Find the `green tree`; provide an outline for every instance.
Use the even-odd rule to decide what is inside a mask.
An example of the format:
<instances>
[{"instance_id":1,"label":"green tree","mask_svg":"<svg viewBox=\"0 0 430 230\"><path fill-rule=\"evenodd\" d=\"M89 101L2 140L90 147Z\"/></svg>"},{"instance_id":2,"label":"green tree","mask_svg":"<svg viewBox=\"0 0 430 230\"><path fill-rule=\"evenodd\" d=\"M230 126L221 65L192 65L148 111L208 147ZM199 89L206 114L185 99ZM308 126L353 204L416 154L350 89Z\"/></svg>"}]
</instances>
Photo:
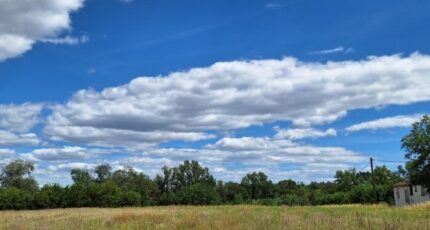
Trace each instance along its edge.
<instances>
[{"instance_id":1,"label":"green tree","mask_svg":"<svg viewBox=\"0 0 430 230\"><path fill-rule=\"evenodd\" d=\"M158 187L159 192L158 195L160 204L175 204L178 202L186 200L188 203L188 199L183 196L191 196L190 193L195 194L197 188L212 189L216 192L216 181L210 173L208 167L203 167L196 161L190 161L186 160L182 164L175 167L171 168L164 166L162 170L162 175L157 175L155 179L155 183ZM197 184L199 184L196 188L190 189L190 187Z\"/></svg>"},{"instance_id":2,"label":"green tree","mask_svg":"<svg viewBox=\"0 0 430 230\"><path fill-rule=\"evenodd\" d=\"M66 193L64 188L57 184L52 184L54 185L47 185L43 186L39 192L35 194L34 201L35 206L40 209L45 208L61 208L66 207L67 203L66 202Z\"/></svg>"},{"instance_id":3,"label":"green tree","mask_svg":"<svg viewBox=\"0 0 430 230\"><path fill-rule=\"evenodd\" d=\"M163 167L163 175L157 175L155 181L159 187L160 191L166 192L171 191L178 192L190 186L195 184L202 183L207 184L214 187L216 186L216 182L212 175L209 173L209 169L207 167L203 168L197 161L190 161L186 160L184 163L173 168Z\"/></svg>"},{"instance_id":4,"label":"green tree","mask_svg":"<svg viewBox=\"0 0 430 230\"><path fill-rule=\"evenodd\" d=\"M292 194L296 194L297 193L297 189L298 187L296 182L290 179L286 180L282 180L278 182L275 186L275 189L276 195L280 196L281 195Z\"/></svg>"},{"instance_id":5,"label":"green tree","mask_svg":"<svg viewBox=\"0 0 430 230\"><path fill-rule=\"evenodd\" d=\"M416 122L412 125L412 129L409 134L402 138L402 147L406 152L405 156L408 161L406 165L407 170L412 183L416 184L420 184L426 187L426 188L430 193L430 126L430 117L426 115L421 118L421 121Z\"/></svg>"},{"instance_id":6,"label":"green tree","mask_svg":"<svg viewBox=\"0 0 430 230\"><path fill-rule=\"evenodd\" d=\"M97 181L99 182L103 182L109 179L111 179L110 178L112 174L112 167L108 164L102 164L97 166L96 165L95 170L94 170L97 176Z\"/></svg>"},{"instance_id":7,"label":"green tree","mask_svg":"<svg viewBox=\"0 0 430 230\"><path fill-rule=\"evenodd\" d=\"M339 186L339 190L342 191L348 191L352 189L352 187L358 184L357 177L357 173L355 169L349 169L351 170L340 171L342 170L337 171L335 175L335 183Z\"/></svg>"},{"instance_id":8,"label":"green tree","mask_svg":"<svg viewBox=\"0 0 430 230\"><path fill-rule=\"evenodd\" d=\"M219 195L220 193L221 198L224 203L236 204L243 203L244 200L246 196L247 192L245 188L239 184L234 182L228 182L223 184L219 183L218 190Z\"/></svg>"},{"instance_id":9,"label":"green tree","mask_svg":"<svg viewBox=\"0 0 430 230\"><path fill-rule=\"evenodd\" d=\"M155 203L156 197L157 191L158 193L158 188L155 182L153 181L147 176L145 174L136 172L133 168L127 166L123 168L125 169L118 170L113 173L111 179L114 182L124 191L133 191L138 193L141 200L140 203L143 205L149 205Z\"/></svg>"},{"instance_id":10,"label":"green tree","mask_svg":"<svg viewBox=\"0 0 430 230\"><path fill-rule=\"evenodd\" d=\"M271 197L273 193L273 184L263 172L254 172L248 174L244 177L242 178L241 185L246 189L247 193L247 198L250 200L266 198Z\"/></svg>"},{"instance_id":11,"label":"green tree","mask_svg":"<svg viewBox=\"0 0 430 230\"><path fill-rule=\"evenodd\" d=\"M140 206L141 204L141 196L138 192L132 191L125 191L127 192L123 192L122 197L121 205L124 206Z\"/></svg>"},{"instance_id":12,"label":"green tree","mask_svg":"<svg viewBox=\"0 0 430 230\"><path fill-rule=\"evenodd\" d=\"M207 167L203 168L197 161L188 161L187 159L184 163L174 168L172 172L172 185L175 190L179 191L192 185L200 183L207 184L211 186L215 186L216 182L212 175L209 173L209 169Z\"/></svg>"},{"instance_id":13,"label":"green tree","mask_svg":"<svg viewBox=\"0 0 430 230\"><path fill-rule=\"evenodd\" d=\"M17 159L19 160L14 160L5 166L2 170L0 174L0 180L2 188L12 188L12 187L32 192L38 191L38 186L37 181L33 178L31 174L34 170L34 164L31 162Z\"/></svg>"},{"instance_id":14,"label":"green tree","mask_svg":"<svg viewBox=\"0 0 430 230\"><path fill-rule=\"evenodd\" d=\"M74 184L88 185L94 180L90 173L87 169L82 169L74 168L76 169L72 169L70 173Z\"/></svg>"},{"instance_id":15,"label":"green tree","mask_svg":"<svg viewBox=\"0 0 430 230\"><path fill-rule=\"evenodd\" d=\"M109 181L101 183L99 185L95 187L98 190L96 191L97 197L94 198L97 199L96 204L97 206L106 207L117 207L122 205L123 203L123 195L121 189L112 181Z\"/></svg>"},{"instance_id":16,"label":"green tree","mask_svg":"<svg viewBox=\"0 0 430 230\"><path fill-rule=\"evenodd\" d=\"M10 188L2 189L0 191L0 209L2 210L17 209L15 210L29 209L33 208L33 198L31 194L31 192L24 190L19 189L15 187L8 187Z\"/></svg>"},{"instance_id":17,"label":"green tree","mask_svg":"<svg viewBox=\"0 0 430 230\"><path fill-rule=\"evenodd\" d=\"M181 200L183 204L196 205L202 205L217 204L220 200L219 196L214 187L206 183L197 183L190 186L189 186L183 190L181 196Z\"/></svg>"},{"instance_id":18,"label":"green tree","mask_svg":"<svg viewBox=\"0 0 430 230\"><path fill-rule=\"evenodd\" d=\"M161 193L167 193L172 192L173 188L172 184L173 180L172 176L173 172L174 171L170 168L166 166L165 165L162 169L162 175L156 175L155 179L155 183L156 183Z\"/></svg>"}]
</instances>

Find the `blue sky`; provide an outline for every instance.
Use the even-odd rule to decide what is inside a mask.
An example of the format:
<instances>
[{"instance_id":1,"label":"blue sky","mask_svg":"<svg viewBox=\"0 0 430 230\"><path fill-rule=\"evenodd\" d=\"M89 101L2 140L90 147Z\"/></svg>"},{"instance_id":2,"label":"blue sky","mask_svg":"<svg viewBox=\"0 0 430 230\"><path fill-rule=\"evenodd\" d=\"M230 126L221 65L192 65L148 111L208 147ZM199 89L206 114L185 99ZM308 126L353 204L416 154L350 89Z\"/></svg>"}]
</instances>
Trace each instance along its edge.
<instances>
[{"instance_id":1,"label":"blue sky","mask_svg":"<svg viewBox=\"0 0 430 230\"><path fill-rule=\"evenodd\" d=\"M36 162L36 176L43 183L70 183L69 170L75 167L90 168L99 163L109 163L118 168L129 165L153 177L164 164L173 166L186 159L195 159L211 169L218 179L238 181L246 172L265 171L274 181L289 178L301 181L330 180L336 170L355 167L360 170L368 170L368 157L376 158L377 165L386 164L393 168L404 160L399 140L408 132L410 124L429 112L430 62L430 33L428 29L430 2L421 0L401 1L225 1L67 0L49 0L32 4L7 0L0 8L0 162L4 164L17 157Z\"/></svg>"}]
</instances>

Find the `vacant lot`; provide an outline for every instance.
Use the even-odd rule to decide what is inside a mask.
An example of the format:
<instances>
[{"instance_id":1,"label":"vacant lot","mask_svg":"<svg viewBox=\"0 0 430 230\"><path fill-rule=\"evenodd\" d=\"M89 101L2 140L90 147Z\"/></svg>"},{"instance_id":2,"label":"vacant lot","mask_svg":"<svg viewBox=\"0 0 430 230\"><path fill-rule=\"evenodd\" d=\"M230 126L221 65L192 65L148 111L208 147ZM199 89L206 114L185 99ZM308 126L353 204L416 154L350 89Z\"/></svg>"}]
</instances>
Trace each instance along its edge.
<instances>
[{"instance_id":1,"label":"vacant lot","mask_svg":"<svg viewBox=\"0 0 430 230\"><path fill-rule=\"evenodd\" d=\"M382 205L356 205L334 206L302 207L239 206L206 206L202 207L178 206L135 208L101 209L97 208L65 209L34 211L6 211L0 212L0 229L430 229L430 203L413 207L395 208Z\"/></svg>"}]
</instances>

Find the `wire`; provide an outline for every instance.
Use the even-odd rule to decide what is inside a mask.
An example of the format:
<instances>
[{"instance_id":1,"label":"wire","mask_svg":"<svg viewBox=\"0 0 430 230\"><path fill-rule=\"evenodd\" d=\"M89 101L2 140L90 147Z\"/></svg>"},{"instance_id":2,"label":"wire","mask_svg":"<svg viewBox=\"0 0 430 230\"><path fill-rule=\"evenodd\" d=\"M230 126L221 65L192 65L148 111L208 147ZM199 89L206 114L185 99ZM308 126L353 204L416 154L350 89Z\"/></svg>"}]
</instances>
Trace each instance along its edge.
<instances>
[{"instance_id":1,"label":"wire","mask_svg":"<svg viewBox=\"0 0 430 230\"><path fill-rule=\"evenodd\" d=\"M375 161L383 162L390 163L407 163L407 161L401 161L387 160L375 159Z\"/></svg>"}]
</instances>

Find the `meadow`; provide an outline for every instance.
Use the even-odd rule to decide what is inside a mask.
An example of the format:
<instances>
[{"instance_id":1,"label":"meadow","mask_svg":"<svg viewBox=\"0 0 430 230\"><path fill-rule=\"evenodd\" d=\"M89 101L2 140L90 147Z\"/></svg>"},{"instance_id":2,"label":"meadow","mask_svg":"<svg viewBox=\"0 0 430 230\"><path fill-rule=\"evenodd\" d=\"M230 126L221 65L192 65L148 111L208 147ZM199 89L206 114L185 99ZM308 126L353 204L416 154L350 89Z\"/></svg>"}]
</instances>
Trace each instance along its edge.
<instances>
[{"instance_id":1,"label":"meadow","mask_svg":"<svg viewBox=\"0 0 430 230\"><path fill-rule=\"evenodd\" d=\"M393 207L385 205L339 205L294 207L284 206L271 206L243 205L231 206L227 205L219 206L168 206L133 208L92 208L58 209L26 211L0 211L0 229L124 229L430 229L430 203L407 207Z\"/></svg>"}]
</instances>

